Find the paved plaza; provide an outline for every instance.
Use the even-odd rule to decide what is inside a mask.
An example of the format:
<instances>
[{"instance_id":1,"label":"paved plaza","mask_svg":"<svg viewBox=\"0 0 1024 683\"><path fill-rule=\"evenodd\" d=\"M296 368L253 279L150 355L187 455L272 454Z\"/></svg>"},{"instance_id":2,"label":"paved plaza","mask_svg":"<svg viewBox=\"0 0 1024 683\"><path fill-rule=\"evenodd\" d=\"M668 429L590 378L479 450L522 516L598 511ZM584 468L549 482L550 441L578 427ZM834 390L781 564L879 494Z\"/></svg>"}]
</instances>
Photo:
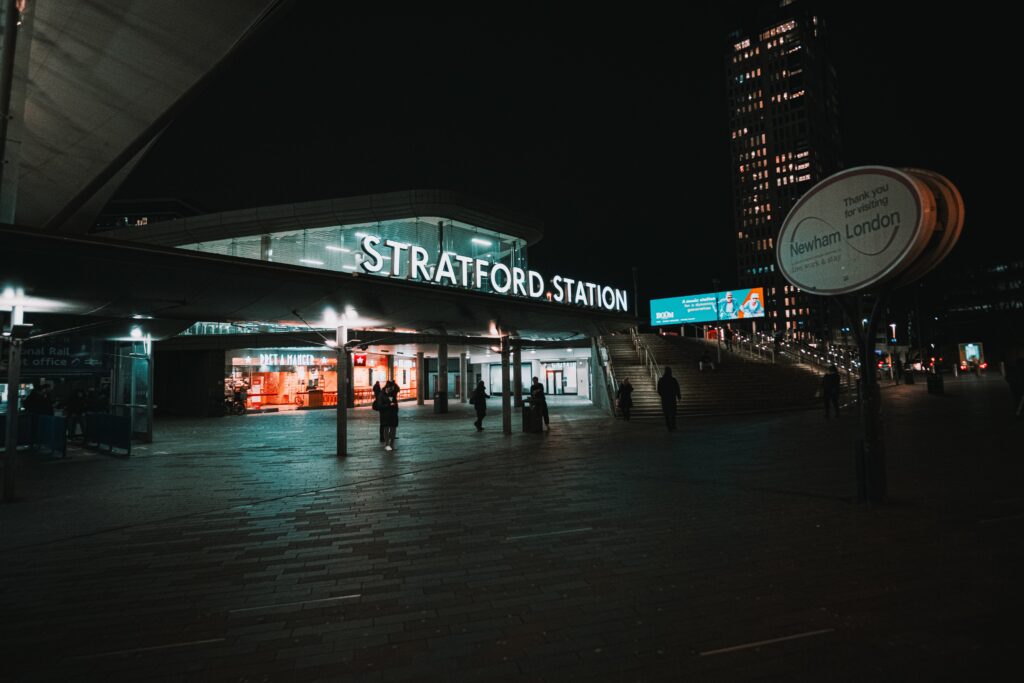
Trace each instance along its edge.
<instances>
[{"instance_id":1,"label":"paved plaza","mask_svg":"<svg viewBox=\"0 0 1024 683\"><path fill-rule=\"evenodd\" d=\"M372 410L352 410L349 458L334 457L334 412L309 411L202 420L161 420L153 443L128 459L73 451L66 461L26 455L19 483L20 502L0 507L0 638L5 680L219 680L232 681L353 680L987 680L1016 663L1024 563L1024 420L1012 419L1006 383L994 376L948 381L946 396L927 395L923 384L882 390L890 501L869 507L852 502L854 414L827 421L820 411L684 420L675 434L658 425L617 422L582 401L553 401L551 432L541 434L501 434L499 401L493 400L484 433L474 431L469 407L454 403L448 416L403 403L397 452L384 454Z\"/></svg>"}]
</instances>

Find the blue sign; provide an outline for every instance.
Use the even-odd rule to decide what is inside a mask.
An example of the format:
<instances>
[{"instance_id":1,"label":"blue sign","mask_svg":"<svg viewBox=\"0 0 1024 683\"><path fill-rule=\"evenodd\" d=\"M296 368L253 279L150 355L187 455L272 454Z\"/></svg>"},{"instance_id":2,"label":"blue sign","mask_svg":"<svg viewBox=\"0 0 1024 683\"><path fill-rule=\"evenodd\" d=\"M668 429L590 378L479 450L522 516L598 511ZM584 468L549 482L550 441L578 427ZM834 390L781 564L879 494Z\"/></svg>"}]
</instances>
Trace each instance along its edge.
<instances>
[{"instance_id":1,"label":"blue sign","mask_svg":"<svg viewBox=\"0 0 1024 683\"><path fill-rule=\"evenodd\" d=\"M764 317L763 288L753 288L660 299L650 300L651 326L722 321Z\"/></svg>"},{"instance_id":2,"label":"blue sign","mask_svg":"<svg viewBox=\"0 0 1024 683\"><path fill-rule=\"evenodd\" d=\"M31 378L36 377L100 375L109 373L111 365L111 354L105 353L104 340L74 335L67 335L27 341L22 352L22 376ZM0 370L6 371L7 354L3 354L3 359L0 363Z\"/></svg>"}]
</instances>

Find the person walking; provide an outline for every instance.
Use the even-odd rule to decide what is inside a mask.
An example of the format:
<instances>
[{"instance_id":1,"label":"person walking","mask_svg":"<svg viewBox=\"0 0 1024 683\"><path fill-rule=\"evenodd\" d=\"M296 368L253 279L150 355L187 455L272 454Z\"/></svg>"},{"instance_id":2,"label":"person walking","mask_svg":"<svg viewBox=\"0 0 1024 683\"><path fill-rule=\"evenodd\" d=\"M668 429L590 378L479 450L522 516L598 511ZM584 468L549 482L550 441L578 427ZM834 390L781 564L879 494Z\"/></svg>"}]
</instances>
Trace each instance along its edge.
<instances>
[{"instance_id":1,"label":"person walking","mask_svg":"<svg viewBox=\"0 0 1024 683\"><path fill-rule=\"evenodd\" d=\"M662 410L666 421L666 425L669 431L675 431L676 427L677 399L681 399L681 395L679 383L672 375L671 368L666 367L663 375L659 380L657 386L657 392L661 398Z\"/></svg>"},{"instance_id":2,"label":"person walking","mask_svg":"<svg viewBox=\"0 0 1024 683\"><path fill-rule=\"evenodd\" d=\"M829 368L822 379L822 395L824 403L826 420L830 417L830 407L834 409L836 417L839 417L839 406L838 402L840 390L840 375L839 377L837 366L833 364Z\"/></svg>"},{"instance_id":3,"label":"person walking","mask_svg":"<svg viewBox=\"0 0 1024 683\"><path fill-rule=\"evenodd\" d=\"M485 388L484 381L479 381L470 398L470 403L474 406L476 414L476 419L473 424L479 432L483 430L482 422L486 414L486 400L490 397Z\"/></svg>"},{"instance_id":4,"label":"person walking","mask_svg":"<svg viewBox=\"0 0 1024 683\"><path fill-rule=\"evenodd\" d=\"M550 431L549 418L549 414L543 385L539 382L537 377L532 377L533 382L530 389L531 408L534 410L540 410L545 427Z\"/></svg>"},{"instance_id":5,"label":"person walking","mask_svg":"<svg viewBox=\"0 0 1024 683\"><path fill-rule=\"evenodd\" d=\"M385 440L385 430L383 418L383 414L381 411L382 404L381 399L383 391L378 379L374 384L372 388L374 399L371 406L373 410L378 412L379 418L379 440L382 444Z\"/></svg>"},{"instance_id":6,"label":"person walking","mask_svg":"<svg viewBox=\"0 0 1024 683\"><path fill-rule=\"evenodd\" d=\"M724 331L724 335L726 350L731 352L733 348L734 331L732 330L731 325L727 325Z\"/></svg>"},{"instance_id":7,"label":"person walking","mask_svg":"<svg viewBox=\"0 0 1024 683\"><path fill-rule=\"evenodd\" d=\"M384 428L384 436L385 450L389 452L394 450L394 443L398 422L398 401L399 389L397 384L390 379L382 389L380 415L381 413L381 422Z\"/></svg>"},{"instance_id":8,"label":"person walking","mask_svg":"<svg viewBox=\"0 0 1024 683\"><path fill-rule=\"evenodd\" d=\"M629 421L631 408L633 404L632 395L634 389L628 378L624 378L618 389L616 398L617 398L620 410L624 420Z\"/></svg>"}]
</instances>

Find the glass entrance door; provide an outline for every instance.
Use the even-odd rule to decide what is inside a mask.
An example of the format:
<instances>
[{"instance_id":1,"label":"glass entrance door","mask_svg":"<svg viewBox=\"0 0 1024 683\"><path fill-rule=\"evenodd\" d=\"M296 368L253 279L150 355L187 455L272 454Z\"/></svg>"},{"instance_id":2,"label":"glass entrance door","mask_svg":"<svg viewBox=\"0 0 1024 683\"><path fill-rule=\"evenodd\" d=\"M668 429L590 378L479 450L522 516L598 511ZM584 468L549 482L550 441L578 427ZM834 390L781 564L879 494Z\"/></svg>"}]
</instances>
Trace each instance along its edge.
<instances>
[{"instance_id":1,"label":"glass entrance door","mask_svg":"<svg viewBox=\"0 0 1024 683\"><path fill-rule=\"evenodd\" d=\"M545 392L549 395L564 394L563 370L559 369L548 369L545 374L546 380Z\"/></svg>"},{"instance_id":2,"label":"glass entrance door","mask_svg":"<svg viewBox=\"0 0 1024 683\"><path fill-rule=\"evenodd\" d=\"M152 357L147 343L130 343L118 344L111 397L111 411L114 415L125 416L131 419L132 437L148 442L152 441L153 426L152 421L152 386L153 376Z\"/></svg>"}]
</instances>

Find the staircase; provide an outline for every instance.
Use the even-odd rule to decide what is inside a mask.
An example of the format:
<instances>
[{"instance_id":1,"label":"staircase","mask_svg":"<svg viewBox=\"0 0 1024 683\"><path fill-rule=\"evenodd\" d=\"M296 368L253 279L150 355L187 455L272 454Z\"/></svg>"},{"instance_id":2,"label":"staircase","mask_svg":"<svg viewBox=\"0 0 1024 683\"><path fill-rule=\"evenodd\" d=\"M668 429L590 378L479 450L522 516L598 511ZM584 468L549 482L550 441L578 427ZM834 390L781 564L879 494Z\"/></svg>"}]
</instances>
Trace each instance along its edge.
<instances>
[{"instance_id":1,"label":"staircase","mask_svg":"<svg viewBox=\"0 0 1024 683\"><path fill-rule=\"evenodd\" d=\"M603 337L603 343L609 354L616 382L620 383L627 377L634 388L632 396L633 402L630 419L645 420L661 419L660 398L657 394L650 370L641 360L631 335L627 334L618 334ZM622 417L616 405L616 415Z\"/></svg>"},{"instance_id":2,"label":"staircase","mask_svg":"<svg viewBox=\"0 0 1024 683\"><path fill-rule=\"evenodd\" d=\"M640 337L656 357L661 368L670 367L680 384L682 396L679 408L680 415L714 415L785 410L810 407L818 404L814 394L820 385L820 375L807 366L773 364L769 361L722 350L722 364L717 363L717 347L700 340L643 333ZM699 370L699 361L706 351L715 362L715 369Z\"/></svg>"}]
</instances>

